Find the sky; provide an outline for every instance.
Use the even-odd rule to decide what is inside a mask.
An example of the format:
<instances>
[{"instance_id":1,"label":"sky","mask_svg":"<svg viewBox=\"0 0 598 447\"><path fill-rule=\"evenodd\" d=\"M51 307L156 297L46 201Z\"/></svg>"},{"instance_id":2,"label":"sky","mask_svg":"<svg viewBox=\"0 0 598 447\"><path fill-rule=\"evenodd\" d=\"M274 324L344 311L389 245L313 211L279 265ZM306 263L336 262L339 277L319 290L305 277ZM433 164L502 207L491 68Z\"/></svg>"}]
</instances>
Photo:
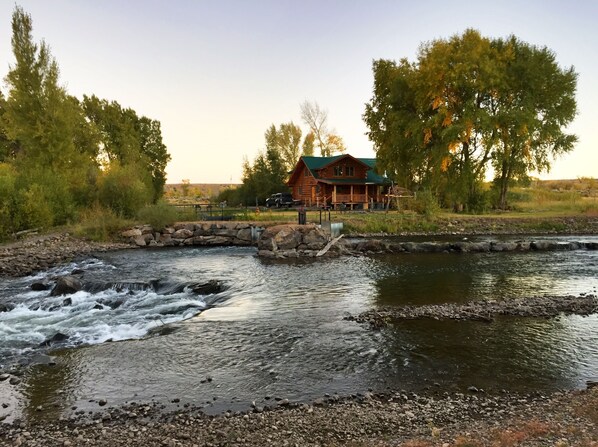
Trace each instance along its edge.
<instances>
[{"instance_id":1,"label":"sky","mask_svg":"<svg viewBox=\"0 0 598 447\"><path fill-rule=\"evenodd\" d=\"M329 125L342 137L351 155L358 157L375 157L362 116L366 103L371 99L373 86L372 61L379 59L414 59L421 43L462 33L466 28L475 28L488 37L504 37L513 34L524 41L553 50L561 67L574 66L579 75L577 93L578 115L568 129L580 138L574 151L555 160L551 172L539 175L545 179L598 177L598 137L595 107L598 102L598 1L508 0L495 1L279 0L29 0L0 0L0 79L4 78L14 60L10 44L12 13L16 3L32 16L34 40L45 40L60 68L60 81L71 95L93 94L131 108L139 114L161 121L163 138L172 159L167 168L167 183L178 183L187 178L193 183L240 183L243 158L253 159L264 146L264 133L269 126L292 121L306 131L300 116L300 104L309 99L328 111ZM6 85L3 81L0 88L6 93Z\"/></svg>"}]
</instances>

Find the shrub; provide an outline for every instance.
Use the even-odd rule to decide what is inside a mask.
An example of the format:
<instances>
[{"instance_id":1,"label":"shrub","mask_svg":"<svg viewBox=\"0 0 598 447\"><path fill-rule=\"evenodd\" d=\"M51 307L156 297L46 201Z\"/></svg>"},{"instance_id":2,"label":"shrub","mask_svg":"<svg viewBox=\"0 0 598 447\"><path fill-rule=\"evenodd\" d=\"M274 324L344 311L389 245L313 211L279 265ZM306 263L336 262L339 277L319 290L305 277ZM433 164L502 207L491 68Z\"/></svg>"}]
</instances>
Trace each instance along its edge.
<instances>
[{"instance_id":1,"label":"shrub","mask_svg":"<svg viewBox=\"0 0 598 447\"><path fill-rule=\"evenodd\" d=\"M99 186L99 198L101 205L111 209L121 217L134 217L140 209L151 201L152 191L147 182L148 181L144 181L140 170L131 165L125 167L114 165L105 173L100 177Z\"/></svg>"},{"instance_id":2,"label":"shrub","mask_svg":"<svg viewBox=\"0 0 598 447\"><path fill-rule=\"evenodd\" d=\"M16 220L18 229L46 228L52 226L54 222L54 216L49 202L44 196L44 189L38 184L32 184L27 189L22 191L18 194Z\"/></svg>"},{"instance_id":3,"label":"shrub","mask_svg":"<svg viewBox=\"0 0 598 447\"><path fill-rule=\"evenodd\" d=\"M178 213L175 207L172 206L163 201L161 201L153 205L148 205L143 208L137 213L137 217L142 223L151 225L156 230L160 230L178 220Z\"/></svg>"},{"instance_id":4,"label":"shrub","mask_svg":"<svg viewBox=\"0 0 598 447\"><path fill-rule=\"evenodd\" d=\"M438 200L434 194L433 194L429 189L416 193L416 197L409 202L409 209L413 210L419 214L423 215L427 218L432 218L437 215L440 211L440 206Z\"/></svg>"},{"instance_id":5,"label":"shrub","mask_svg":"<svg viewBox=\"0 0 598 447\"><path fill-rule=\"evenodd\" d=\"M14 210L15 212L15 176L14 172L9 165L4 164L0 164L0 240L4 239L11 233L15 231Z\"/></svg>"},{"instance_id":6,"label":"shrub","mask_svg":"<svg viewBox=\"0 0 598 447\"><path fill-rule=\"evenodd\" d=\"M468 203L468 211L472 213L483 213L488 211L492 207L493 197L493 191L477 190L470 195Z\"/></svg>"},{"instance_id":7,"label":"shrub","mask_svg":"<svg viewBox=\"0 0 598 447\"><path fill-rule=\"evenodd\" d=\"M23 170L16 178L15 186L17 198L15 202L15 216L18 221L17 226L21 229L37 227L48 227L54 225L62 225L72 220L75 215L76 210L67 179L41 167L36 167L29 170Z\"/></svg>"},{"instance_id":8,"label":"shrub","mask_svg":"<svg viewBox=\"0 0 598 447\"><path fill-rule=\"evenodd\" d=\"M88 238L95 241L106 241L112 239L114 235L118 234L121 229L131 226L131 222L120 217L112 210L108 208L102 208L99 204L95 204L92 208L83 211L80 216L80 220L74 229L74 233L79 236Z\"/></svg>"}]
</instances>

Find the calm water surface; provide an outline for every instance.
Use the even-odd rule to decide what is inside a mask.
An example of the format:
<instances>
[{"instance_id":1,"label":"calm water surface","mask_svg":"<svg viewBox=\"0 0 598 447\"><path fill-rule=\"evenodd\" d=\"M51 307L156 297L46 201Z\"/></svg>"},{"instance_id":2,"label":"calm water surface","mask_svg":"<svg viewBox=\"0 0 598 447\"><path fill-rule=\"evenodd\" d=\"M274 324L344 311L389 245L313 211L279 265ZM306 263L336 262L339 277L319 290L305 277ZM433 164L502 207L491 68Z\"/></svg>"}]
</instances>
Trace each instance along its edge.
<instances>
[{"instance_id":1,"label":"calm water surface","mask_svg":"<svg viewBox=\"0 0 598 447\"><path fill-rule=\"evenodd\" d=\"M472 385L489 390L548 390L583 387L586 380L598 376L598 316L547 319L501 318L492 323L440 321L405 321L376 333L342 317L381 306L454 302L562 294L597 293L598 255L596 251L465 254L410 254L311 261L274 262L257 259L253 248L192 249L138 250L104 254L100 260L92 260L34 277L5 281L0 287L0 303L8 303L13 310L0 314L0 365L38 353L39 343L58 332L68 334L71 347L53 352L57 366L37 366L22 388L23 413L34 417L37 405L44 405L46 418L70 412L71 405L86 409L99 409L91 400L105 398L111 406L128 402L169 401L178 397L184 403L203 405L208 412L247 408L251 401L267 403L266 396L308 401L328 393L346 394L391 388L419 391L427 387L461 391ZM48 292L29 292L31 282L76 268L84 270L84 281L110 281L122 285L99 293L78 292L66 306L63 298L48 299ZM156 280L183 283L219 280L227 286L223 293L200 297L187 290L170 295L125 285ZM115 309L103 304L119 299L125 303ZM167 327L163 335L151 334L152 330ZM213 381L200 383L209 375ZM589 237L574 240L597 240Z\"/></svg>"}]
</instances>

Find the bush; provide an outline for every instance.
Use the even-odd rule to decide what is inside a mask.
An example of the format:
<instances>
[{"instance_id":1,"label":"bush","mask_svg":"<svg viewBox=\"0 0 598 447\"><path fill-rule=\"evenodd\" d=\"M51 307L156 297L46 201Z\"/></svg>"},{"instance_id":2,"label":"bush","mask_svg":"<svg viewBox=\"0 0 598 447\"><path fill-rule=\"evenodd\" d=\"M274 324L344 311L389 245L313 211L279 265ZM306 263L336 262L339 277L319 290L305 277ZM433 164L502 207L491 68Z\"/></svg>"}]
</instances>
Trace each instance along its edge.
<instances>
[{"instance_id":1,"label":"bush","mask_svg":"<svg viewBox=\"0 0 598 447\"><path fill-rule=\"evenodd\" d=\"M67 180L46 169L37 167L31 170L25 170L16 177L15 186L16 191L15 210L15 216L16 226L20 229L25 229L39 227L49 227L55 225L62 225L70 221L74 218L76 210Z\"/></svg>"},{"instance_id":2,"label":"bush","mask_svg":"<svg viewBox=\"0 0 598 447\"><path fill-rule=\"evenodd\" d=\"M100 204L112 210L119 216L131 218L135 216L140 209L151 201L152 193L152 189L141 177L140 170L131 165L123 167L114 164L100 179L99 184L99 196Z\"/></svg>"},{"instance_id":3,"label":"bush","mask_svg":"<svg viewBox=\"0 0 598 447\"><path fill-rule=\"evenodd\" d=\"M74 233L79 236L88 238L95 241L105 241L110 240L123 229L131 226L131 222L120 217L111 209L101 207L98 203L91 208L86 210L81 213L79 222L74 229Z\"/></svg>"},{"instance_id":4,"label":"bush","mask_svg":"<svg viewBox=\"0 0 598 447\"><path fill-rule=\"evenodd\" d=\"M21 229L47 228L52 226L54 221L53 213L49 203L45 198L43 188L38 184L33 184L28 188L20 192L17 197L17 209L15 218L16 222L16 228Z\"/></svg>"},{"instance_id":5,"label":"bush","mask_svg":"<svg viewBox=\"0 0 598 447\"><path fill-rule=\"evenodd\" d=\"M15 183L16 177L14 172L10 166L5 164L0 164L0 241L6 239L10 233L15 232L15 222L14 218L15 206Z\"/></svg>"},{"instance_id":6,"label":"bush","mask_svg":"<svg viewBox=\"0 0 598 447\"><path fill-rule=\"evenodd\" d=\"M436 197L430 190L425 190L420 192L416 193L416 197L408 202L408 207L412 210L419 214L423 215L427 218L430 219L436 216L440 211L440 206L438 201Z\"/></svg>"},{"instance_id":7,"label":"bush","mask_svg":"<svg viewBox=\"0 0 598 447\"><path fill-rule=\"evenodd\" d=\"M143 208L137 213L137 217L142 223L151 225L154 230L160 230L178 220L179 215L175 207L172 206L163 201L161 201L154 205L148 205Z\"/></svg>"},{"instance_id":8,"label":"bush","mask_svg":"<svg viewBox=\"0 0 598 447\"><path fill-rule=\"evenodd\" d=\"M468 207L468 211L472 213L483 213L488 211L491 209L493 200L492 199L492 191L486 190L478 190L469 197Z\"/></svg>"}]
</instances>

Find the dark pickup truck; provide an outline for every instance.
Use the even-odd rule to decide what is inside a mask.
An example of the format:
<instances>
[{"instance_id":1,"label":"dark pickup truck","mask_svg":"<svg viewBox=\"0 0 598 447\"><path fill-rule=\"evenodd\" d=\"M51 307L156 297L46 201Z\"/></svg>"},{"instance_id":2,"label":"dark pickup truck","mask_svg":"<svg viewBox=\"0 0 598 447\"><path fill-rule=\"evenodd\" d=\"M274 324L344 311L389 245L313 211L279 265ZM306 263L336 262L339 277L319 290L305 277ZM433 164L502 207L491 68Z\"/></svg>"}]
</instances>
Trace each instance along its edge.
<instances>
[{"instance_id":1,"label":"dark pickup truck","mask_svg":"<svg viewBox=\"0 0 598 447\"><path fill-rule=\"evenodd\" d=\"M285 207L289 208L290 207L299 205L301 201L293 200L291 193L277 193L272 195L266 199L266 205L268 208L273 207L280 208Z\"/></svg>"}]
</instances>

